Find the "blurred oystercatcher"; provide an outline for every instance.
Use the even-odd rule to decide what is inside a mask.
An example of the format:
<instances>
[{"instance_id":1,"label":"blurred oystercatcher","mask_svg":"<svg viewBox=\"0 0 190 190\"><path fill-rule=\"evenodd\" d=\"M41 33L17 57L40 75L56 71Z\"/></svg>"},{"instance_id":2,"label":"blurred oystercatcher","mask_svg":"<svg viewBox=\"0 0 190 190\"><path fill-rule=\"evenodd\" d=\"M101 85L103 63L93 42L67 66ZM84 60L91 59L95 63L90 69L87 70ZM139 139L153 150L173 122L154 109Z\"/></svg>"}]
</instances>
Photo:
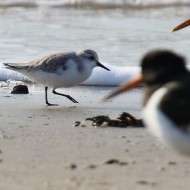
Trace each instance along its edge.
<instances>
[{"instance_id":1,"label":"blurred oystercatcher","mask_svg":"<svg viewBox=\"0 0 190 190\"><path fill-rule=\"evenodd\" d=\"M145 94L144 101L143 118L145 125L149 128L152 133L158 137L163 141L175 149L185 154L190 154L190 72L186 69L184 58L170 51L166 50L155 50L146 54L143 58L141 62L142 73L137 76L128 83L122 85L106 97L103 99L106 100L125 91L129 90L135 87L142 82L145 84Z\"/></svg>"}]
</instances>

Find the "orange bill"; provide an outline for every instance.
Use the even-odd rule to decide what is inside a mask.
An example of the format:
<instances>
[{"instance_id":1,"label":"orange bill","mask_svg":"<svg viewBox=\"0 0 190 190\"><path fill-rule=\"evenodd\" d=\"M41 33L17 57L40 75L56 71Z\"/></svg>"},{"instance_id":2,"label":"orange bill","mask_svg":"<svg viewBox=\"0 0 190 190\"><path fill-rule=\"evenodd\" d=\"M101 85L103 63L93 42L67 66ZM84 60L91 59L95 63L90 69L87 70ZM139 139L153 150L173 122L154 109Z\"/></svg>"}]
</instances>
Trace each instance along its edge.
<instances>
[{"instance_id":1,"label":"orange bill","mask_svg":"<svg viewBox=\"0 0 190 190\"><path fill-rule=\"evenodd\" d=\"M114 90L109 94L103 98L103 101L107 101L109 99L113 98L113 97L118 95L124 92L132 89L138 86L142 83L142 76L143 75L139 74L137 75L130 81L121 85L117 88Z\"/></svg>"},{"instance_id":2,"label":"orange bill","mask_svg":"<svg viewBox=\"0 0 190 190\"><path fill-rule=\"evenodd\" d=\"M184 28L185 27L189 26L190 24L190 19L188 20L187 20L174 28L174 29L171 30L171 32L175 32L176 31Z\"/></svg>"}]
</instances>

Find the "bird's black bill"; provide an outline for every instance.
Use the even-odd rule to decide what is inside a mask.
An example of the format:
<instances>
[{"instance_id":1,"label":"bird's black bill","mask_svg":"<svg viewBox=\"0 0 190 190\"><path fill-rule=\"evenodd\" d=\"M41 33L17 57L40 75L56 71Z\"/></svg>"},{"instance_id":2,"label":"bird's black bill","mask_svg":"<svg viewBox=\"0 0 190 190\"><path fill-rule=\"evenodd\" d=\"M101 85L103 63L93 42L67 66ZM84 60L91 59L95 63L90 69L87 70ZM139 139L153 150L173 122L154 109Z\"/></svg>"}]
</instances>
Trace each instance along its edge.
<instances>
[{"instance_id":1,"label":"bird's black bill","mask_svg":"<svg viewBox=\"0 0 190 190\"><path fill-rule=\"evenodd\" d=\"M97 66L98 66L106 70L110 71L110 69L109 69L103 65L99 62L97 62Z\"/></svg>"}]
</instances>

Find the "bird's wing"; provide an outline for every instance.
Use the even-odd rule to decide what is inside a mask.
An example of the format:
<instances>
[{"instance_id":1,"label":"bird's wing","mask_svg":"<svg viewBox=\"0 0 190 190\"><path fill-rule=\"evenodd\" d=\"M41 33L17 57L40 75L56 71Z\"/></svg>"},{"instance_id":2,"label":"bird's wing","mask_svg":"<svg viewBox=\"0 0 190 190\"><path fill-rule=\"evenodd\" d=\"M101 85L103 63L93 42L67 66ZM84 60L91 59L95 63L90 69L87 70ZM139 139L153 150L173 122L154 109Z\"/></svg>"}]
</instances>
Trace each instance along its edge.
<instances>
[{"instance_id":1,"label":"bird's wing","mask_svg":"<svg viewBox=\"0 0 190 190\"><path fill-rule=\"evenodd\" d=\"M74 52L70 52L68 53L59 53L55 54L40 58L31 62L29 69L29 70L35 68L35 69L37 68L41 70L46 72L55 73L60 67L64 67L66 64L68 60L72 59L76 59L76 53Z\"/></svg>"},{"instance_id":2,"label":"bird's wing","mask_svg":"<svg viewBox=\"0 0 190 190\"><path fill-rule=\"evenodd\" d=\"M39 69L46 72L55 73L60 67L64 67L69 59L76 59L76 53L74 52L71 52L67 53L59 53L46 56L39 58L35 60L24 63L4 63L5 66L10 69L15 70L24 69L30 71L34 69Z\"/></svg>"}]
</instances>

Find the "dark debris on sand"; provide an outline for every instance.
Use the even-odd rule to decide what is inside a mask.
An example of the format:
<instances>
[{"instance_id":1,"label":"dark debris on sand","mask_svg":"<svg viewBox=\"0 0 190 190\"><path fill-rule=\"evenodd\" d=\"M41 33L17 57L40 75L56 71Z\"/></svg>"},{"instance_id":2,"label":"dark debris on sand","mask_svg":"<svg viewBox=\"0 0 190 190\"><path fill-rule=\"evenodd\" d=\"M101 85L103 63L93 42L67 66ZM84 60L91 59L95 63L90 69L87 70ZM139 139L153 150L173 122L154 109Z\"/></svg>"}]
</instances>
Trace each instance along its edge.
<instances>
[{"instance_id":1,"label":"dark debris on sand","mask_svg":"<svg viewBox=\"0 0 190 190\"><path fill-rule=\"evenodd\" d=\"M92 126L95 127L99 127L105 125L103 126L114 127L125 128L130 126L135 127L144 127L144 125L142 119L137 119L133 116L130 114L126 112L124 112L116 119L110 119L108 115L99 115L91 118L87 118L81 122L80 121L76 121L74 125L75 127L82 126L80 127L85 127L84 121L92 121Z\"/></svg>"}]
</instances>

